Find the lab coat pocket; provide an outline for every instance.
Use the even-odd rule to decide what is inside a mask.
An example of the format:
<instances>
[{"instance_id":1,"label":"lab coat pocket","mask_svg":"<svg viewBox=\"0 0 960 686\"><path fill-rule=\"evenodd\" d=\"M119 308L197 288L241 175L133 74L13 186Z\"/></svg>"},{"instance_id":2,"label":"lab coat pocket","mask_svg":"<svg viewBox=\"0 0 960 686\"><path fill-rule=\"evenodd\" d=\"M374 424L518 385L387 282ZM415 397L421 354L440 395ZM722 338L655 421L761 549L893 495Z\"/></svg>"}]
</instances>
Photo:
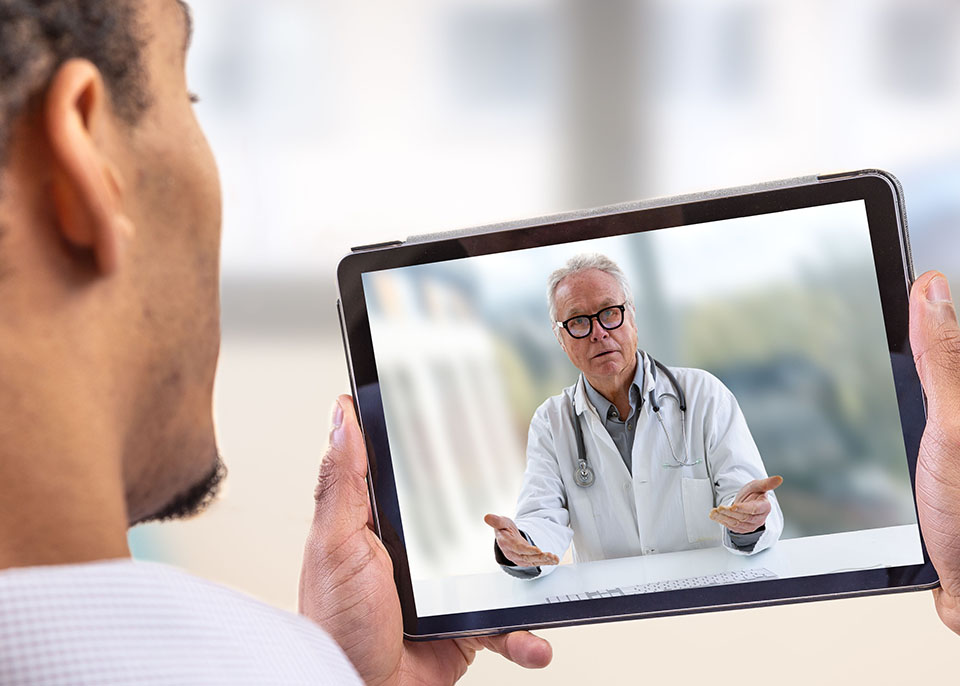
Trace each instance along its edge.
<instances>
[{"instance_id":1,"label":"lab coat pocket","mask_svg":"<svg viewBox=\"0 0 960 686\"><path fill-rule=\"evenodd\" d=\"M712 484L709 479L691 478L683 477L681 483L682 501L688 542L698 547L704 547L721 544L722 526L708 518L710 511L714 505Z\"/></svg>"}]
</instances>

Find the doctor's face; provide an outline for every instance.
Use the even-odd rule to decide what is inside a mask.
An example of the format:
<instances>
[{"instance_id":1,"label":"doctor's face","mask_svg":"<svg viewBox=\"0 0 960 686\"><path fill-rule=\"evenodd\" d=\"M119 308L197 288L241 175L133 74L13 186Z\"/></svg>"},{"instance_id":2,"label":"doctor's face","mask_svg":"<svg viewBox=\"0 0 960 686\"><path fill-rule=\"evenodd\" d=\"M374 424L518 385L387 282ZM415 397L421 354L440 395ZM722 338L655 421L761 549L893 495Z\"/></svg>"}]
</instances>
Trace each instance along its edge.
<instances>
[{"instance_id":1,"label":"doctor's face","mask_svg":"<svg viewBox=\"0 0 960 686\"><path fill-rule=\"evenodd\" d=\"M632 369L636 359L637 343L637 330L632 307L627 307L622 325L614 330L607 330L600 326L596 319L592 320L592 330L589 336L579 339L573 338L564 328L559 331L560 344L570 360L589 380L616 379ZM624 304L625 296L615 278L606 272L590 269L570 275L560 282L555 291L558 320L563 321L578 315L593 315L607 307Z\"/></svg>"}]
</instances>

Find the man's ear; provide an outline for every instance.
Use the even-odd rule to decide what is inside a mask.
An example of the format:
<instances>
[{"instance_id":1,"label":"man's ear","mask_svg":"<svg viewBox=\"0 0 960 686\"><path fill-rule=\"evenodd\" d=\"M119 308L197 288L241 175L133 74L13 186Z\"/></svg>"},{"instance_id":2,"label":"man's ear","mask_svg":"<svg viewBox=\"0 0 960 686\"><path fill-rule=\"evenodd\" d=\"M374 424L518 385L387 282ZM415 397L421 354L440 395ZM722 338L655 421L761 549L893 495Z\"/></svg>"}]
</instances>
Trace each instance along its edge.
<instances>
[{"instance_id":1,"label":"man's ear","mask_svg":"<svg viewBox=\"0 0 960 686\"><path fill-rule=\"evenodd\" d=\"M44 125L51 152L53 169L52 200L59 231L66 242L79 251L89 255L100 273L107 275L117 270L121 244L132 227L123 211L121 179L105 147L105 134L116 122L102 76L97 68L87 60L71 59L58 68L45 95L44 110Z\"/></svg>"}]
</instances>

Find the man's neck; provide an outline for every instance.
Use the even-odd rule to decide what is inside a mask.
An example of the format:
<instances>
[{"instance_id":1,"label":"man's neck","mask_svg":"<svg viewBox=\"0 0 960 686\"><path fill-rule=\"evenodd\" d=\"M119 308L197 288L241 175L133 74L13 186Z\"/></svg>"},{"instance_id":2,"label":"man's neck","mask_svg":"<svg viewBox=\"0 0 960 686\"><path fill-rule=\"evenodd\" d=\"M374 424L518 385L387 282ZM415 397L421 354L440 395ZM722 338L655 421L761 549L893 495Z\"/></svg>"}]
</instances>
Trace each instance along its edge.
<instances>
[{"instance_id":1,"label":"man's neck","mask_svg":"<svg viewBox=\"0 0 960 686\"><path fill-rule=\"evenodd\" d=\"M629 417L630 407L630 391L636 372L638 364L636 354L631 363L626 368L616 375L603 377L595 377L585 376L590 385L615 406L620 416L625 420Z\"/></svg>"},{"instance_id":2,"label":"man's neck","mask_svg":"<svg viewBox=\"0 0 960 686\"><path fill-rule=\"evenodd\" d=\"M35 365L29 359L18 366L11 365L0 371L0 482L0 568L76 563L130 556L126 541L127 518L122 472L120 439L108 424L106 408L82 394L82 386L67 373ZM3 362L12 361L4 354Z\"/></svg>"}]
</instances>

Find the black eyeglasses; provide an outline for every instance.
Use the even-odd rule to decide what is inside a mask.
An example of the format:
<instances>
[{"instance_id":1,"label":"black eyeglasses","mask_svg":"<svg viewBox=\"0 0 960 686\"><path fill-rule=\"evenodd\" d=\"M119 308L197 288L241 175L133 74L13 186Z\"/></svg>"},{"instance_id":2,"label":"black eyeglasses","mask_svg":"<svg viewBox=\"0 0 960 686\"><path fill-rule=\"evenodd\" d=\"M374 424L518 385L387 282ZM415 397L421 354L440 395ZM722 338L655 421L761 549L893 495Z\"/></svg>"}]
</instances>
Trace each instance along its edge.
<instances>
[{"instance_id":1,"label":"black eyeglasses","mask_svg":"<svg viewBox=\"0 0 960 686\"><path fill-rule=\"evenodd\" d=\"M624 322L625 304L617 306L608 307L592 315L580 315L572 317L564 321L557 321L556 324L563 327L572 338L579 339L588 337L592 332L593 322L595 318L602 328L606 330L613 330L619 328Z\"/></svg>"}]
</instances>

